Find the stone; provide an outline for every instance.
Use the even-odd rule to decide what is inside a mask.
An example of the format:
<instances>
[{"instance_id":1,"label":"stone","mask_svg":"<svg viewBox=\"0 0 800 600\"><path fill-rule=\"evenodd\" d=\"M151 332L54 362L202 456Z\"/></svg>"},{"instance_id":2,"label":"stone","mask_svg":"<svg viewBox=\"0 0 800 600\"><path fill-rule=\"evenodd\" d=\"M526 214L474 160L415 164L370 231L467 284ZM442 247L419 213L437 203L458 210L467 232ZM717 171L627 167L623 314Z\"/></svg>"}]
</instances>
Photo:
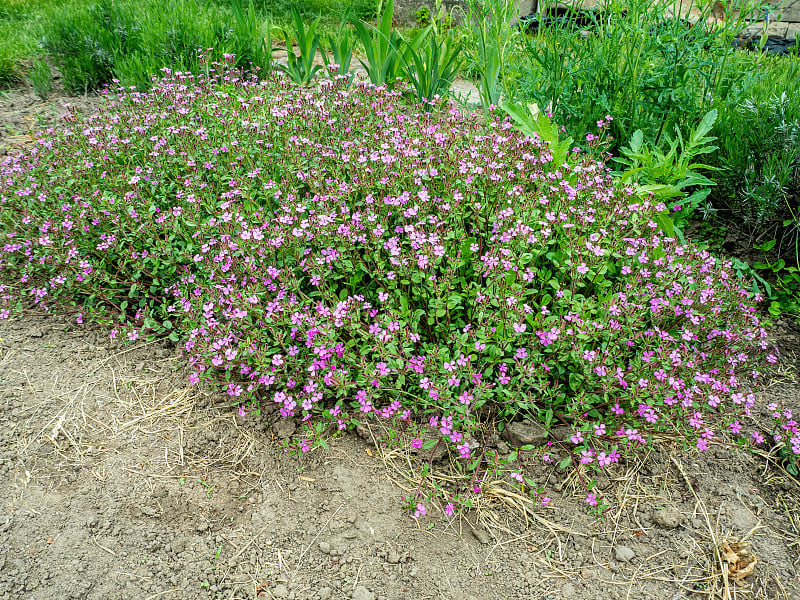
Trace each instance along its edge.
<instances>
[{"instance_id":1,"label":"stone","mask_svg":"<svg viewBox=\"0 0 800 600\"><path fill-rule=\"evenodd\" d=\"M504 434L507 440L514 446L519 447L529 445L539 446L546 443L548 435L545 429L540 425L528 420L520 422L513 422L508 424L505 429Z\"/></svg>"},{"instance_id":2,"label":"stone","mask_svg":"<svg viewBox=\"0 0 800 600\"><path fill-rule=\"evenodd\" d=\"M273 426L276 436L281 440L285 440L291 437L296 432L296 424L294 420L287 418L280 418Z\"/></svg>"},{"instance_id":3,"label":"stone","mask_svg":"<svg viewBox=\"0 0 800 600\"><path fill-rule=\"evenodd\" d=\"M352 600L376 600L375 594L362 585L356 587L351 596Z\"/></svg>"},{"instance_id":4,"label":"stone","mask_svg":"<svg viewBox=\"0 0 800 600\"><path fill-rule=\"evenodd\" d=\"M331 552L331 547L329 543L325 541L323 541L319 543L319 550L324 554L330 554Z\"/></svg>"},{"instance_id":5,"label":"stone","mask_svg":"<svg viewBox=\"0 0 800 600\"><path fill-rule=\"evenodd\" d=\"M490 538L487 532L476 528L472 528L472 533L476 540L485 545L490 543Z\"/></svg>"},{"instance_id":6,"label":"stone","mask_svg":"<svg viewBox=\"0 0 800 600\"><path fill-rule=\"evenodd\" d=\"M332 593L332 592L331 588L327 587L322 587L317 593L318 598L321 600L327 600L331 597Z\"/></svg>"},{"instance_id":7,"label":"stone","mask_svg":"<svg viewBox=\"0 0 800 600\"><path fill-rule=\"evenodd\" d=\"M277 584L275 588L271 590L273 597L278 598L287 598L289 595L289 590L286 585L282 584Z\"/></svg>"},{"instance_id":8,"label":"stone","mask_svg":"<svg viewBox=\"0 0 800 600\"><path fill-rule=\"evenodd\" d=\"M392 551L391 550L388 554L387 561L392 564L396 564L400 561L400 557L399 553Z\"/></svg>"},{"instance_id":9,"label":"stone","mask_svg":"<svg viewBox=\"0 0 800 600\"><path fill-rule=\"evenodd\" d=\"M685 518L677 508L669 506L661 509L654 509L651 513L651 519L654 524L660 527L670 529L676 528L682 524Z\"/></svg>"},{"instance_id":10,"label":"stone","mask_svg":"<svg viewBox=\"0 0 800 600\"><path fill-rule=\"evenodd\" d=\"M617 545L614 550L614 556L617 561L622 562L630 562L636 556L634 550L629 547L625 546Z\"/></svg>"},{"instance_id":11,"label":"stone","mask_svg":"<svg viewBox=\"0 0 800 600\"><path fill-rule=\"evenodd\" d=\"M737 506L731 510L730 516L733 528L739 532L744 533L748 532L758 525L759 521L757 517L754 516L750 510L742 506Z\"/></svg>"}]
</instances>

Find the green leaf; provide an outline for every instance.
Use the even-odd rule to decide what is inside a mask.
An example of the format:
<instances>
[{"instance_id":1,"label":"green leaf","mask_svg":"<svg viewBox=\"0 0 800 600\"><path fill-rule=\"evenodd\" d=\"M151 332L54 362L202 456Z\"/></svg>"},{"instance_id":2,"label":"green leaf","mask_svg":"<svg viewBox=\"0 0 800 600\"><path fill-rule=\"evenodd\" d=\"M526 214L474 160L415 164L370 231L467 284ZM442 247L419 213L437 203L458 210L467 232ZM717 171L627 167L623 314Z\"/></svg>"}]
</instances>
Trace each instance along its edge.
<instances>
[{"instance_id":1,"label":"green leaf","mask_svg":"<svg viewBox=\"0 0 800 600\"><path fill-rule=\"evenodd\" d=\"M403 294L400 297L401 310L401 314L404 316L408 316L409 312L409 307L407 295Z\"/></svg>"},{"instance_id":2,"label":"green leaf","mask_svg":"<svg viewBox=\"0 0 800 600\"><path fill-rule=\"evenodd\" d=\"M767 252L773 249L776 244L776 240L772 239L762 244L752 246L754 249L764 251L762 252ZM783 224L786 225L786 223Z\"/></svg>"},{"instance_id":3,"label":"green leaf","mask_svg":"<svg viewBox=\"0 0 800 600\"><path fill-rule=\"evenodd\" d=\"M570 465L572 460L571 457L568 457L564 459L558 464L558 468L562 470L566 468L566 467Z\"/></svg>"},{"instance_id":4,"label":"green leaf","mask_svg":"<svg viewBox=\"0 0 800 600\"><path fill-rule=\"evenodd\" d=\"M425 441L422 446L422 449L430 449L436 446L439 441L438 439L432 439Z\"/></svg>"},{"instance_id":5,"label":"green leaf","mask_svg":"<svg viewBox=\"0 0 800 600\"><path fill-rule=\"evenodd\" d=\"M669 215L668 211L663 211L654 216L654 220L659 226L660 228L668 238L675 238L675 231L673 222Z\"/></svg>"},{"instance_id":6,"label":"green leaf","mask_svg":"<svg viewBox=\"0 0 800 600\"><path fill-rule=\"evenodd\" d=\"M584 377L575 372L569 374L569 386L573 391L577 391L582 385L584 380Z\"/></svg>"}]
</instances>

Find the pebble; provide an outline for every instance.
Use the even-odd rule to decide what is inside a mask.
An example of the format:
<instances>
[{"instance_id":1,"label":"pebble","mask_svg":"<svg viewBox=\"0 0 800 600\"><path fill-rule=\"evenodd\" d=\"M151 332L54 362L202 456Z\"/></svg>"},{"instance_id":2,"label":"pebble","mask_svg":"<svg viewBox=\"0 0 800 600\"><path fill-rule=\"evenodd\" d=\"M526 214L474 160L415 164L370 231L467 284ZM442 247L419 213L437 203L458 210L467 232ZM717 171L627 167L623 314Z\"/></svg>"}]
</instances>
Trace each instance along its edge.
<instances>
[{"instance_id":1,"label":"pebble","mask_svg":"<svg viewBox=\"0 0 800 600\"><path fill-rule=\"evenodd\" d=\"M278 584L273 590L271 590L272 595L276 598L285 598L289 596L289 591L286 585L282 584Z\"/></svg>"},{"instance_id":2,"label":"pebble","mask_svg":"<svg viewBox=\"0 0 800 600\"><path fill-rule=\"evenodd\" d=\"M669 507L669 506L662 509L654 509L651 513L651 519L654 524L661 527L671 529L677 528L683 522L684 518L680 511L675 507Z\"/></svg>"},{"instance_id":3,"label":"pebble","mask_svg":"<svg viewBox=\"0 0 800 600\"><path fill-rule=\"evenodd\" d=\"M352 600L375 600L375 594L362 585L356 587L351 596Z\"/></svg>"},{"instance_id":4,"label":"pebble","mask_svg":"<svg viewBox=\"0 0 800 600\"><path fill-rule=\"evenodd\" d=\"M489 536L484 530L472 528L472 533L476 540L477 540L482 544L489 544L490 540Z\"/></svg>"},{"instance_id":5,"label":"pebble","mask_svg":"<svg viewBox=\"0 0 800 600\"><path fill-rule=\"evenodd\" d=\"M319 550L324 554L330 554L331 550L331 547L329 543L325 541L323 541L319 543Z\"/></svg>"},{"instance_id":6,"label":"pebble","mask_svg":"<svg viewBox=\"0 0 800 600\"><path fill-rule=\"evenodd\" d=\"M616 560L622 562L630 562L636 555L633 549L627 546L617 545L614 551L614 555Z\"/></svg>"},{"instance_id":7,"label":"pebble","mask_svg":"<svg viewBox=\"0 0 800 600\"><path fill-rule=\"evenodd\" d=\"M331 589L327 587L323 587L318 591L317 595L320 600L327 600L331 597L332 593Z\"/></svg>"}]
</instances>

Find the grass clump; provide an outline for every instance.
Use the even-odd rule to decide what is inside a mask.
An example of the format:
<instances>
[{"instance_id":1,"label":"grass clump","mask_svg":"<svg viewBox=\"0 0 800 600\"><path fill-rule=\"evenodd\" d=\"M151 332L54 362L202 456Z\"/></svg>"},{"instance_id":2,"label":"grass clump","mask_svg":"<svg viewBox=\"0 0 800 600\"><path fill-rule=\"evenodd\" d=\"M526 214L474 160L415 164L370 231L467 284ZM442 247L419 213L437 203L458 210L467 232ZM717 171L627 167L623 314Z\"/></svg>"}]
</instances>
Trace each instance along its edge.
<instances>
[{"instance_id":1,"label":"grass clump","mask_svg":"<svg viewBox=\"0 0 800 600\"><path fill-rule=\"evenodd\" d=\"M771 356L753 302L727 262L665 236L653 219L665 207L635 198L632 190L615 183L604 166L572 152L563 164L553 164L547 142L524 136L499 117L488 123L446 105L420 114L398 102L403 93L361 83L352 88L346 75L312 88L297 88L278 75L260 83L235 71L209 69L209 78L170 74L149 93L123 92L113 108L2 163L0 280L3 318L19 306L34 304L38 310L69 310L112 327L112 337L168 336L182 345L193 370L191 382L215 381L244 413L270 406L306 424L298 446L305 450L333 431L377 419L409 434L413 446L447 445L474 471L483 459L486 429L528 417L548 429L567 428L547 456L582 469L602 469L648 443L653 433L678 437L701 448L728 433L761 444L765 432L744 430L760 368ZM790 412L776 411L781 439L800 454L800 437Z\"/></svg>"},{"instance_id":2,"label":"grass clump","mask_svg":"<svg viewBox=\"0 0 800 600\"><path fill-rule=\"evenodd\" d=\"M196 49L212 48L213 57L221 59L224 54L236 55L239 66L270 70L272 63L271 51L266 46L263 20L252 4L246 5L237 0L228 9L198 0L123 0L119 1L103 0L89 5L69 7L49 14L42 24L40 45L53 59L61 72L66 90L70 93L84 93L99 89L115 80L125 86L133 86L140 90L149 89L152 77L163 67L199 74L202 63Z\"/></svg>"}]
</instances>

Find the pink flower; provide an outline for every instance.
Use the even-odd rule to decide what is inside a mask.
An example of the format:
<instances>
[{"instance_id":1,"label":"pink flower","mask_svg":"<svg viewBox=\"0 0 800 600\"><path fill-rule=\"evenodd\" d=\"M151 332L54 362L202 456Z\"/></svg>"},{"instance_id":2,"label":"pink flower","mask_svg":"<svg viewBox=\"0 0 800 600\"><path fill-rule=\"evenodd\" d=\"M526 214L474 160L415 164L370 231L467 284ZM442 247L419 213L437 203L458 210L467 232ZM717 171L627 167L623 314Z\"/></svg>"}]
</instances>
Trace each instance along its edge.
<instances>
[{"instance_id":1,"label":"pink flower","mask_svg":"<svg viewBox=\"0 0 800 600\"><path fill-rule=\"evenodd\" d=\"M413 517L416 519L427 514L426 508L424 504L422 503L417 503L415 511Z\"/></svg>"}]
</instances>

